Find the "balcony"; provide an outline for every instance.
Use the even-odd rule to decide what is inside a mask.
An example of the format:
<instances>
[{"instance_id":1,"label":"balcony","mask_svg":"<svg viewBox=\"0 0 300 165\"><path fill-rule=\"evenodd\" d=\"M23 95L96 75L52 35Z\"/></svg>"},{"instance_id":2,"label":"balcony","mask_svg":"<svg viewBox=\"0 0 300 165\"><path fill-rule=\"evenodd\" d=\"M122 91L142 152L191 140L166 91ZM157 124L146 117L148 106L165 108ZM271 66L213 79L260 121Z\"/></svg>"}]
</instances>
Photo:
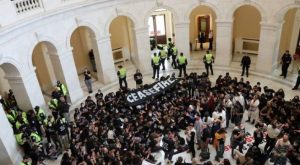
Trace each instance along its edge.
<instances>
[{"instance_id":1,"label":"balcony","mask_svg":"<svg viewBox=\"0 0 300 165\"><path fill-rule=\"evenodd\" d=\"M69 9L77 8L82 6L95 4L108 3L113 3L111 4L125 2L126 0L121 1L119 0L8 0L10 1L5 1L1 2L0 9L0 15L3 17L0 17L0 29L12 24L25 21L28 19L50 13L57 12L57 13L63 10L64 9L68 10Z\"/></svg>"}]
</instances>

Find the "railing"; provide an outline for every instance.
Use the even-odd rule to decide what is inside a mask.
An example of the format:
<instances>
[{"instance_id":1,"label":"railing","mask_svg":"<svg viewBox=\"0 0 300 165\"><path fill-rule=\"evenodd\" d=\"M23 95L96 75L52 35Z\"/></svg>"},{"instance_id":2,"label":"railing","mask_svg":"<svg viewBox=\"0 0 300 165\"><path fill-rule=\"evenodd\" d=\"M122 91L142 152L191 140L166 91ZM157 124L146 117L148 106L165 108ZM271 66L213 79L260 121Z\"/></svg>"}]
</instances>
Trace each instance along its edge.
<instances>
[{"instance_id":1,"label":"railing","mask_svg":"<svg viewBox=\"0 0 300 165\"><path fill-rule=\"evenodd\" d=\"M11 0L14 4L17 14L19 14L35 10L43 7L42 6L41 0Z\"/></svg>"}]
</instances>

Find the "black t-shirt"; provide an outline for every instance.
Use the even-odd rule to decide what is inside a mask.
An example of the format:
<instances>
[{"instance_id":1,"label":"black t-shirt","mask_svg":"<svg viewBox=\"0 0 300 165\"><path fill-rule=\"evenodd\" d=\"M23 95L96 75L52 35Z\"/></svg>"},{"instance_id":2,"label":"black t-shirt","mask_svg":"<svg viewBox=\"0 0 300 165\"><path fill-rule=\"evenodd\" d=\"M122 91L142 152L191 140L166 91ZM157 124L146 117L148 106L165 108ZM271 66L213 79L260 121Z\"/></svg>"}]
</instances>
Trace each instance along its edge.
<instances>
[{"instance_id":1,"label":"black t-shirt","mask_svg":"<svg viewBox=\"0 0 300 165\"><path fill-rule=\"evenodd\" d=\"M273 98L273 94L276 92L272 89L265 89L264 93L265 91L265 95L269 101L270 100Z\"/></svg>"},{"instance_id":2,"label":"black t-shirt","mask_svg":"<svg viewBox=\"0 0 300 165\"><path fill-rule=\"evenodd\" d=\"M136 84L142 84L143 83L142 78L142 74L140 73L135 73L134 75L134 79L136 82Z\"/></svg>"},{"instance_id":3,"label":"black t-shirt","mask_svg":"<svg viewBox=\"0 0 300 165\"><path fill-rule=\"evenodd\" d=\"M85 80L90 80L91 78L90 71L86 71L85 70L84 75Z\"/></svg>"}]
</instances>

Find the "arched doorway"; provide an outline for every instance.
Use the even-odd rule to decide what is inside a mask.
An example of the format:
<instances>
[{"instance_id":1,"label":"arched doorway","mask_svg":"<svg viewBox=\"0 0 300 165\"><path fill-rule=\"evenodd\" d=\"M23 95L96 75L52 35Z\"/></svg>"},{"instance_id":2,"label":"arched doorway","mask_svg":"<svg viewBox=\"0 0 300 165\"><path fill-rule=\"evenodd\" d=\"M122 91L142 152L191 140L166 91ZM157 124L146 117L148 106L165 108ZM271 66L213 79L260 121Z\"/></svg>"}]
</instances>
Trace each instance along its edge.
<instances>
[{"instance_id":1,"label":"arched doorway","mask_svg":"<svg viewBox=\"0 0 300 165\"><path fill-rule=\"evenodd\" d=\"M89 92L84 82L84 77L83 73L85 68L86 68L91 72L93 84L93 88L97 88L102 86L102 81L103 73L101 69L101 66L99 52L96 39L95 32L90 28L86 26L80 26L73 31L70 42L73 49L72 51L75 64L78 76L79 76L80 84L81 88L83 88L85 92Z\"/></svg>"},{"instance_id":2,"label":"arched doorway","mask_svg":"<svg viewBox=\"0 0 300 165\"><path fill-rule=\"evenodd\" d=\"M55 88L56 86L57 81L60 81L66 85L62 70L61 64L60 64L58 55L56 47L51 43L47 41L42 41L37 44L34 48L34 49L32 53L32 59L33 65L35 68L37 78L42 92L44 96L45 101L48 102L51 98L51 94Z\"/></svg>"},{"instance_id":3,"label":"arched doorway","mask_svg":"<svg viewBox=\"0 0 300 165\"><path fill-rule=\"evenodd\" d=\"M13 65L9 63L5 63L0 65L0 93L1 97L0 110L0 123L1 127L0 140L1 155L0 160L1 164L16 164L20 160L22 156L18 145L15 140L14 132L10 123L7 117L6 112L7 108L4 108L7 106L1 104L3 100L11 105L11 99L8 99L8 90L12 90L19 108L26 111L32 108L30 101L24 86L19 80L15 79L20 76L18 69Z\"/></svg>"},{"instance_id":4,"label":"arched doorway","mask_svg":"<svg viewBox=\"0 0 300 165\"><path fill-rule=\"evenodd\" d=\"M109 30L111 40L111 44L113 56L113 59L116 66L116 71L118 65L123 65L127 69L128 73L135 73L135 69L137 68L137 47L135 33L134 29L135 27L134 23L131 18L130 18L126 16L118 16L110 23Z\"/></svg>"},{"instance_id":5,"label":"arched doorway","mask_svg":"<svg viewBox=\"0 0 300 165\"><path fill-rule=\"evenodd\" d=\"M300 58L299 60L300 54L300 38L299 34L300 28L300 23L299 19L300 15L300 10L296 8L292 8L286 12L282 24L281 36L280 40L279 49L277 57L274 57L277 59L277 63L280 63L282 55L283 55L286 50L289 50L289 52L293 57L296 53L298 56L298 58L293 59L292 63L289 68L289 72L296 73L297 73L297 68L300 67ZM281 72L281 67L282 66L278 65L278 72Z\"/></svg>"},{"instance_id":6,"label":"arched doorway","mask_svg":"<svg viewBox=\"0 0 300 165\"><path fill-rule=\"evenodd\" d=\"M5 63L0 65L0 92L1 98L9 102L9 90L12 90L13 93L17 104L19 108L26 111L30 109L36 105L31 105L31 102L26 90L19 71L15 66L9 63Z\"/></svg>"},{"instance_id":7,"label":"arched doorway","mask_svg":"<svg viewBox=\"0 0 300 165\"><path fill-rule=\"evenodd\" d=\"M232 65L236 65L239 66L243 55L248 54L250 57L252 62L251 63L251 67L255 67L259 49L259 43L261 27L260 23L262 19L261 14L258 9L253 6L249 5L244 5L235 10L233 17L234 22L233 23L233 37L232 35L233 48L232 52L233 54L232 61Z\"/></svg>"},{"instance_id":8,"label":"arched doorway","mask_svg":"<svg viewBox=\"0 0 300 165\"><path fill-rule=\"evenodd\" d=\"M200 54L203 55L205 54L205 51L209 49L212 51L215 51L216 26L216 16L217 18L215 11L211 8L207 6L202 6L202 5L193 9L189 17L190 23L189 27L189 31L190 35L189 34L191 48L192 52L192 57L190 58L203 58L203 56L199 56L199 52L195 52L200 50ZM210 45L211 45L212 50L210 49Z\"/></svg>"},{"instance_id":9,"label":"arched doorway","mask_svg":"<svg viewBox=\"0 0 300 165\"><path fill-rule=\"evenodd\" d=\"M150 45L151 51L155 50L156 48L160 48L168 43L168 40L171 39L173 43L174 41L175 43L175 33L173 19L173 15L171 11L161 8L163 9L158 9L151 13L151 14L148 19L149 33L150 41Z\"/></svg>"}]
</instances>

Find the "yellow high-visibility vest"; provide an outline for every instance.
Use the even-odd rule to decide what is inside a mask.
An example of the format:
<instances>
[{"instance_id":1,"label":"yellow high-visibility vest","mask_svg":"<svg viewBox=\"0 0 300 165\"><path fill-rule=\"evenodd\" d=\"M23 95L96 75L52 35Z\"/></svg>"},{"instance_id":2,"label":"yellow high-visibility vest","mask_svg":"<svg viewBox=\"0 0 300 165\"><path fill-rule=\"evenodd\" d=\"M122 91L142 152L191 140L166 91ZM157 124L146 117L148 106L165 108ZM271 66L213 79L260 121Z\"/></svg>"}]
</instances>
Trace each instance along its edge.
<instances>
[{"instance_id":1,"label":"yellow high-visibility vest","mask_svg":"<svg viewBox=\"0 0 300 165\"><path fill-rule=\"evenodd\" d=\"M160 59L160 57L159 56L155 56L152 58L154 65L159 65Z\"/></svg>"},{"instance_id":2,"label":"yellow high-visibility vest","mask_svg":"<svg viewBox=\"0 0 300 165\"><path fill-rule=\"evenodd\" d=\"M167 57L167 51L163 49L163 50L160 51L161 55L160 57L164 59Z\"/></svg>"},{"instance_id":3,"label":"yellow high-visibility vest","mask_svg":"<svg viewBox=\"0 0 300 165\"><path fill-rule=\"evenodd\" d=\"M60 84L60 86L57 86L58 91L59 91L65 96L67 93L67 89L64 84Z\"/></svg>"},{"instance_id":4,"label":"yellow high-visibility vest","mask_svg":"<svg viewBox=\"0 0 300 165\"><path fill-rule=\"evenodd\" d=\"M185 56L181 56L181 55L178 57L179 65L181 65L185 64L186 58Z\"/></svg>"},{"instance_id":5,"label":"yellow high-visibility vest","mask_svg":"<svg viewBox=\"0 0 300 165\"><path fill-rule=\"evenodd\" d=\"M206 53L205 58L206 63L210 64L212 61L213 55L211 54L207 54Z\"/></svg>"},{"instance_id":6,"label":"yellow high-visibility vest","mask_svg":"<svg viewBox=\"0 0 300 165\"><path fill-rule=\"evenodd\" d=\"M120 70L119 68L119 78L125 78L126 76L126 69L125 68L121 68Z\"/></svg>"}]
</instances>

